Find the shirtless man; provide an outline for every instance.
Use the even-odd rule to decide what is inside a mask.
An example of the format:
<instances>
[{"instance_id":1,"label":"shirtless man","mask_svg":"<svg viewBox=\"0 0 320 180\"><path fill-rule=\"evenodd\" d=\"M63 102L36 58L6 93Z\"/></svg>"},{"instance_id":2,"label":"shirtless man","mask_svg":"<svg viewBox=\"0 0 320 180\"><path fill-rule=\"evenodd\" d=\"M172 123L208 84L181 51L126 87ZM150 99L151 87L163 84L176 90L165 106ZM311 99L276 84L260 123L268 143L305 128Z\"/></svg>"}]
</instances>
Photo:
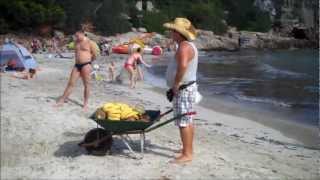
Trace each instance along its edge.
<instances>
[{"instance_id":1,"label":"shirtless man","mask_svg":"<svg viewBox=\"0 0 320 180\"><path fill-rule=\"evenodd\" d=\"M72 69L68 84L63 94L59 99L56 104L57 107L62 106L72 92L73 88L75 85L80 76L82 80L84 85L84 97L83 110L87 111L88 105L88 101L90 90L90 81L91 77L90 74L92 70L91 62L96 58L96 52L95 48L89 39L85 36L84 31L78 31L75 35L76 39L75 54L75 64L73 68Z\"/></svg>"}]
</instances>

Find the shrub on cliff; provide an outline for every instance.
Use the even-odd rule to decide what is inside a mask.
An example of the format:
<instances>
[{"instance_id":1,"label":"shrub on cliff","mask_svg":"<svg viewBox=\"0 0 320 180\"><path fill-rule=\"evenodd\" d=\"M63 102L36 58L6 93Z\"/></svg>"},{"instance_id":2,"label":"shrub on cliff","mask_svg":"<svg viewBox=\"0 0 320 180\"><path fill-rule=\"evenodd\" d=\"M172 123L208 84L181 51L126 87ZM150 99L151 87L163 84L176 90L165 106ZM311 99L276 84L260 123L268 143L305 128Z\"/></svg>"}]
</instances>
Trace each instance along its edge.
<instances>
[{"instance_id":1,"label":"shrub on cliff","mask_svg":"<svg viewBox=\"0 0 320 180\"><path fill-rule=\"evenodd\" d=\"M36 0L2 0L0 3L0 15L3 19L1 24L6 24L10 29L15 30L25 30L25 28L32 30L31 29L43 24L48 24L58 26L63 24L65 17L64 10L60 6L56 5L49 1L40 2Z\"/></svg>"},{"instance_id":2,"label":"shrub on cliff","mask_svg":"<svg viewBox=\"0 0 320 180\"><path fill-rule=\"evenodd\" d=\"M263 32L270 30L271 26L271 20L269 14L261 11L256 7L254 5L254 0L224 0L223 3L224 7L227 11L228 12L227 17L227 21L229 25L237 27L240 31L241 30L260 31Z\"/></svg>"},{"instance_id":3,"label":"shrub on cliff","mask_svg":"<svg viewBox=\"0 0 320 180\"><path fill-rule=\"evenodd\" d=\"M197 28L214 31L216 33L222 33L226 31L226 25L227 24L223 23L224 15L221 0L177 0L173 1L167 0L154 1L157 9L160 11L152 13L145 13L143 20L144 26L150 28L148 29L153 29L157 30L161 32L164 29L161 27L163 23L169 20L173 20L176 17L186 17L190 19Z\"/></svg>"},{"instance_id":4,"label":"shrub on cliff","mask_svg":"<svg viewBox=\"0 0 320 180\"><path fill-rule=\"evenodd\" d=\"M97 12L96 16L94 19L95 26L96 26L98 31L99 31L103 34L107 35L126 32L130 30L131 25L129 22L129 18L127 14L127 10L126 1L124 0L114 0L110 1L103 1L103 3L101 7Z\"/></svg>"}]
</instances>

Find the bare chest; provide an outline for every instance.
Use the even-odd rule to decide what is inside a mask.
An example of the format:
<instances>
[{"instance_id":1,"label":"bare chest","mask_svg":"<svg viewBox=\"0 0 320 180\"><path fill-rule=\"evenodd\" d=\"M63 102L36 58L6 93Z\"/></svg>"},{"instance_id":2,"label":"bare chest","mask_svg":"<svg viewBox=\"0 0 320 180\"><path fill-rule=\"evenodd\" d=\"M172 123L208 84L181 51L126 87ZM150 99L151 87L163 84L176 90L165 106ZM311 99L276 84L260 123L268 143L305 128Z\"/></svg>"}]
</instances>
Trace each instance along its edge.
<instances>
[{"instance_id":1,"label":"bare chest","mask_svg":"<svg viewBox=\"0 0 320 180\"><path fill-rule=\"evenodd\" d=\"M86 42L79 42L81 43L77 43L76 46L76 50L77 52L86 51L90 52L90 43Z\"/></svg>"}]
</instances>

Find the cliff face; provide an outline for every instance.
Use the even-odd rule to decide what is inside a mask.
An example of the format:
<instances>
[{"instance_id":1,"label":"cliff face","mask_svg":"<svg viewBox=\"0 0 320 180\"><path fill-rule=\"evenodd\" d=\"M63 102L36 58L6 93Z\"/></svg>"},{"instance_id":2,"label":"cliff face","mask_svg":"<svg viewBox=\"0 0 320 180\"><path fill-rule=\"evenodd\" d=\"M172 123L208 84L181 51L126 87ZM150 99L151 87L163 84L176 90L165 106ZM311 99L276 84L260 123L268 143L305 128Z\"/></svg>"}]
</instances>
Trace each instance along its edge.
<instances>
[{"instance_id":1,"label":"cliff face","mask_svg":"<svg viewBox=\"0 0 320 180\"><path fill-rule=\"evenodd\" d=\"M313 39L317 40L319 33L318 27L319 27L319 0L255 0L255 6L264 11L269 12L271 19L275 22L279 22L284 29L285 27L285 31L290 32L295 28L303 29L306 35L309 39Z\"/></svg>"}]
</instances>

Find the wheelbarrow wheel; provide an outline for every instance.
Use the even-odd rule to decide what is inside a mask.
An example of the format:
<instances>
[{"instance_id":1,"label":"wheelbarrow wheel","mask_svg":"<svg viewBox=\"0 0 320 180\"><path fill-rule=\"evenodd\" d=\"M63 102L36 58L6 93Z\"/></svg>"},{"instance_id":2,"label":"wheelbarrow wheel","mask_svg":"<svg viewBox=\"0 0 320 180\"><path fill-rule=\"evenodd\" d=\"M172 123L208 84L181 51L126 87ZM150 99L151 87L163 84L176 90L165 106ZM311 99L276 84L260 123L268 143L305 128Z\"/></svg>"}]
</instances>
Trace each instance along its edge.
<instances>
[{"instance_id":1,"label":"wheelbarrow wheel","mask_svg":"<svg viewBox=\"0 0 320 180\"><path fill-rule=\"evenodd\" d=\"M83 147L87 150L88 154L98 156L103 156L110 152L113 140L112 137L111 133L101 128L96 128L91 130L86 134L83 142L79 143L79 146Z\"/></svg>"}]
</instances>

